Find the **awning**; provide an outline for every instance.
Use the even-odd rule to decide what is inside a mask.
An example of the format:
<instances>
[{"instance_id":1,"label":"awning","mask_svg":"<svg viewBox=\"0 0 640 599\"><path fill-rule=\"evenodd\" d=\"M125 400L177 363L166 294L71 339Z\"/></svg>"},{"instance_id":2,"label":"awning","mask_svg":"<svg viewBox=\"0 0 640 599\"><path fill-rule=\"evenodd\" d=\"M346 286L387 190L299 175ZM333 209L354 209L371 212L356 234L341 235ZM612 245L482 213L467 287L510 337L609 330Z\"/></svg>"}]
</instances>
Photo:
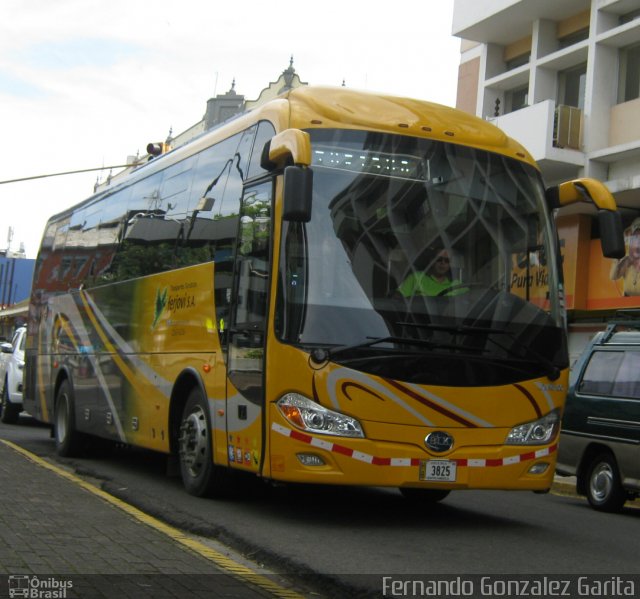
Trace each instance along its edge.
<instances>
[{"instance_id":1,"label":"awning","mask_svg":"<svg viewBox=\"0 0 640 599\"><path fill-rule=\"evenodd\" d=\"M26 299L6 309L0 310L0 319L7 317L13 317L17 316L22 315L26 316L28 314L29 304L29 299Z\"/></svg>"}]
</instances>

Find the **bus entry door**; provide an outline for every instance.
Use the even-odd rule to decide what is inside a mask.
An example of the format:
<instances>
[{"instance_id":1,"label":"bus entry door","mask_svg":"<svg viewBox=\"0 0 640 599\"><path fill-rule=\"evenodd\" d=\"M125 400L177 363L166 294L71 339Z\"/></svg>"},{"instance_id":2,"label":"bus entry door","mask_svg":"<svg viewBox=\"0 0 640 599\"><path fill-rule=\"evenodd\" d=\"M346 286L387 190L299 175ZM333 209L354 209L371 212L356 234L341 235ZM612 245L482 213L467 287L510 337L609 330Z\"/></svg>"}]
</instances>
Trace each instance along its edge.
<instances>
[{"instance_id":1,"label":"bus entry door","mask_svg":"<svg viewBox=\"0 0 640 599\"><path fill-rule=\"evenodd\" d=\"M264 371L269 289L272 184L268 183L246 189L242 201L235 269L235 279L232 299L231 324L229 331L227 396L227 427L229 466L258 471L261 467L263 443L263 417L265 398L265 375Z\"/></svg>"}]
</instances>

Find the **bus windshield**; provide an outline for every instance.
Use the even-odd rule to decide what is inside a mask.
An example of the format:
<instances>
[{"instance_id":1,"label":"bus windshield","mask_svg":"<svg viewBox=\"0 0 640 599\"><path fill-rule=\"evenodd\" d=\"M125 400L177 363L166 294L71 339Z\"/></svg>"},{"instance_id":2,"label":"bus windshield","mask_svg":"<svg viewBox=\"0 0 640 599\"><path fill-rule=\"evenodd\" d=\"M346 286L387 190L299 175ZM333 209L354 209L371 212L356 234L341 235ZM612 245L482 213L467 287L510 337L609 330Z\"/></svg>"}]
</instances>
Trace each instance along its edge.
<instances>
[{"instance_id":1,"label":"bus windshield","mask_svg":"<svg viewBox=\"0 0 640 599\"><path fill-rule=\"evenodd\" d=\"M504 156L456 144L397 135L348 130L312 130L313 207L310 223L283 222L275 328L279 339L346 366L385 377L425 384L473 386L503 384L552 374L567 366L567 353L563 335L562 296L555 238L539 173L528 164Z\"/></svg>"}]
</instances>

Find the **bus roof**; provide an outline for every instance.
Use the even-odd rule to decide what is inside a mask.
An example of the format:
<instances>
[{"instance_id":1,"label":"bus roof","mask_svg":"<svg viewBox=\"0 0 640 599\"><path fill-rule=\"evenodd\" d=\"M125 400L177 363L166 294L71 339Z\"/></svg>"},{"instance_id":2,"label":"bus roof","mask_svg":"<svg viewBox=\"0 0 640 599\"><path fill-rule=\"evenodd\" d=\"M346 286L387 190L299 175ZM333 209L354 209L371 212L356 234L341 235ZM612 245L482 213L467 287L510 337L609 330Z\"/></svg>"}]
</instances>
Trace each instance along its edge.
<instances>
[{"instance_id":1,"label":"bus roof","mask_svg":"<svg viewBox=\"0 0 640 599\"><path fill-rule=\"evenodd\" d=\"M425 101L352 90L347 88L313 87L299 87L287 93L290 109L290 127L304 129L317 127L332 128L366 129L427 138L452 143L456 143L502 154L530 164L538 168L533 158L524 147L509 137L500 129L482 119L457 109Z\"/></svg>"},{"instance_id":2,"label":"bus roof","mask_svg":"<svg viewBox=\"0 0 640 599\"><path fill-rule=\"evenodd\" d=\"M113 183L77 204L50 217L49 223L68 216L78 207L90 203L99 197L110 194L125 185L148 176L262 120L270 120L278 132L288 128L308 129L321 128L361 129L412 136L459 144L501 154L529 164L539 170L533 158L524 147L509 137L497 127L464 111L431 102L349 89L344 87L301 86L283 94L249 112L233 117L164 155L124 173L117 174Z\"/></svg>"}]
</instances>

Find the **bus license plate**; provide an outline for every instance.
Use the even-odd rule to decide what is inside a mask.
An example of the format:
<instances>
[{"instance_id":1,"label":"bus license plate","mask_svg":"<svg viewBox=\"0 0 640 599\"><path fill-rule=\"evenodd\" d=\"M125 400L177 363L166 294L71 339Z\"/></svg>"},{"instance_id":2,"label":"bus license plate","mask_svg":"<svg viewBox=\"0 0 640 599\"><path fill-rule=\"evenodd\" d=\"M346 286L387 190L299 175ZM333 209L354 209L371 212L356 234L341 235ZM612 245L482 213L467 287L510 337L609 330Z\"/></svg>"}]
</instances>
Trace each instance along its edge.
<instances>
[{"instance_id":1,"label":"bus license plate","mask_svg":"<svg viewBox=\"0 0 640 599\"><path fill-rule=\"evenodd\" d=\"M456 482L456 462L448 460L429 460L420 462L420 480L433 481L452 482Z\"/></svg>"}]
</instances>

